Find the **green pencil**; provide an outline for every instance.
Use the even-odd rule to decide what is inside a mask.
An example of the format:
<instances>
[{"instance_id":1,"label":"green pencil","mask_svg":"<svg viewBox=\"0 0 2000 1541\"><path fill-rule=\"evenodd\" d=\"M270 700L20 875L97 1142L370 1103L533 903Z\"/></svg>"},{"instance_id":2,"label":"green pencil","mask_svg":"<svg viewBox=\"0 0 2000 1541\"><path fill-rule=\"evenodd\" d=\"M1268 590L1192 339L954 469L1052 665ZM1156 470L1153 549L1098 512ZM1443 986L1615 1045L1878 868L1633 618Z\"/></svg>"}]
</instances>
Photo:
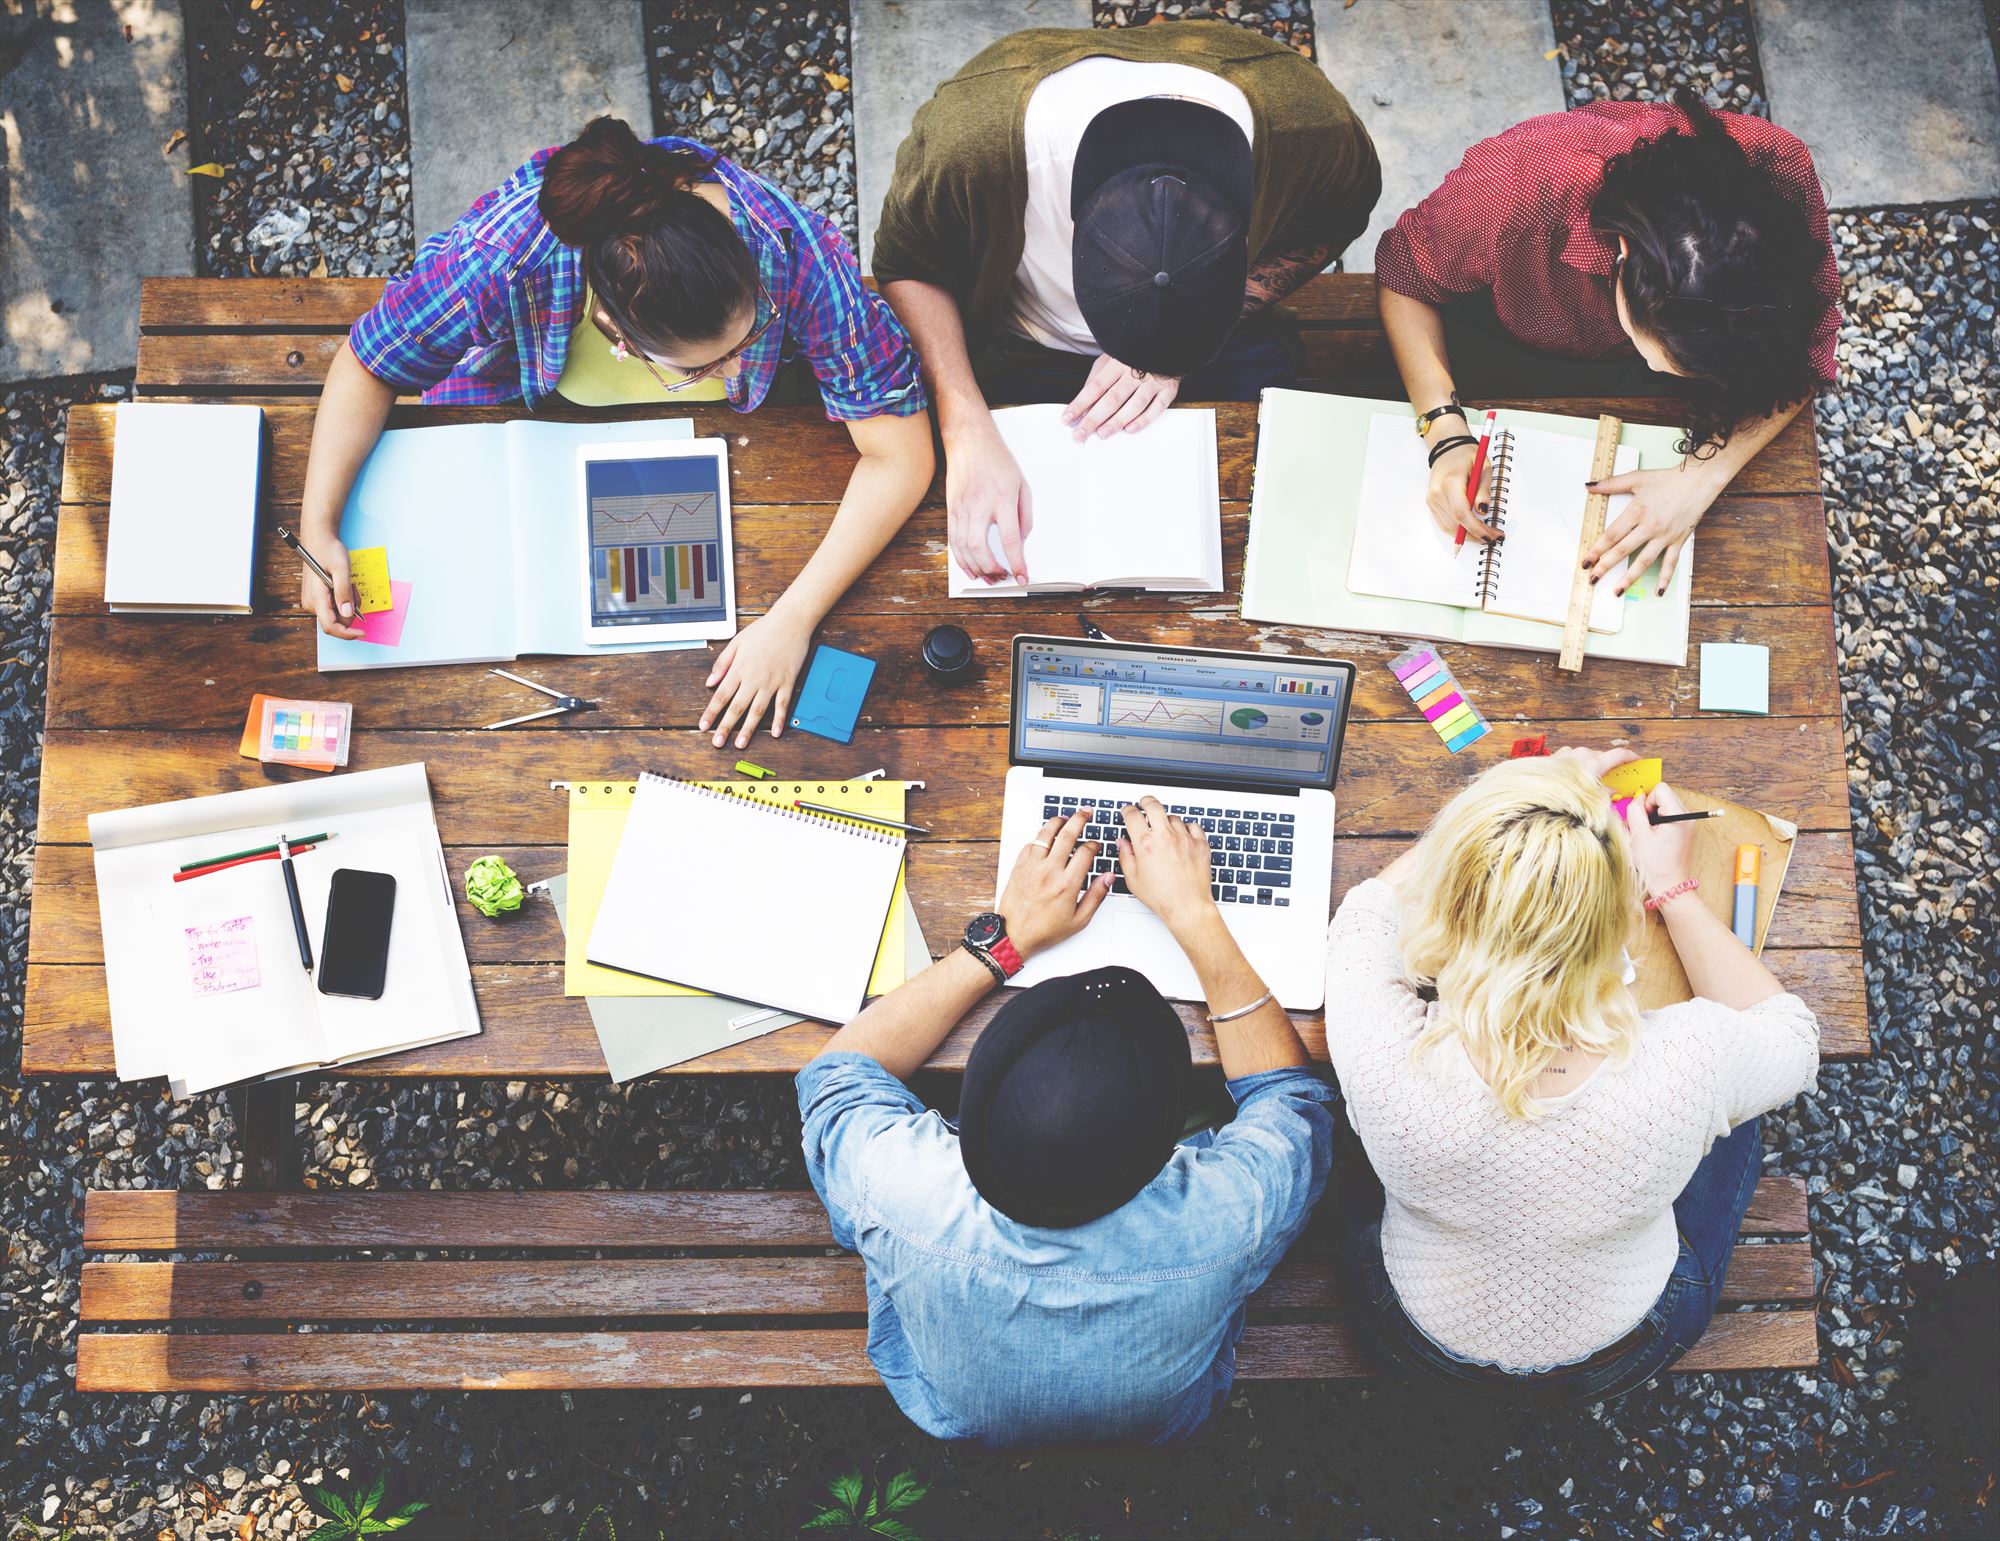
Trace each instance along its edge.
<instances>
[{"instance_id":1,"label":"green pencil","mask_svg":"<svg viewBox=\"0 0 2000 1541\"><path fill-rule=\"evenodd\" d=\"M221 863L276 853L279 849L277 843L184 864L176 870L184 872ZM330 837L327 833L311 835L287 841L294 849L326 841Z\"/></svg>"}]
</instances>

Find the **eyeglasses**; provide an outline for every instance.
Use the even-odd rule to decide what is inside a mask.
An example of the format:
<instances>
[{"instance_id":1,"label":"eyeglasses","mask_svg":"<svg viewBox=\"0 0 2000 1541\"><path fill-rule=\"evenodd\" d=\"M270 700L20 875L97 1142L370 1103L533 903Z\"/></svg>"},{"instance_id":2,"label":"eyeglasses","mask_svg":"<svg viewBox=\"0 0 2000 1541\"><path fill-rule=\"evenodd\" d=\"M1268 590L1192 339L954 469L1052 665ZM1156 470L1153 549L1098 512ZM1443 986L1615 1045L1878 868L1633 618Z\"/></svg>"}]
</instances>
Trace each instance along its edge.
<instances>
[{"instance_id":1,"label":"eyeglasses","mask_svg":"<svg viewBox=\"0 0 2000 1541\"><path fill-rule=\"evenodd\" d=\"M621 360L636 357L663 391L669 394L685 390L715 376L753 347L777 320L778 314L775 304L760 279L757 284L755 322L743 341L728 353L709 363L689 371L678 371L674 379L663 375L653 359L629 339L625 329L600 300L599 308L602 319L608 322L613 333L613 355Z\"/></svg>"}]
</instances>

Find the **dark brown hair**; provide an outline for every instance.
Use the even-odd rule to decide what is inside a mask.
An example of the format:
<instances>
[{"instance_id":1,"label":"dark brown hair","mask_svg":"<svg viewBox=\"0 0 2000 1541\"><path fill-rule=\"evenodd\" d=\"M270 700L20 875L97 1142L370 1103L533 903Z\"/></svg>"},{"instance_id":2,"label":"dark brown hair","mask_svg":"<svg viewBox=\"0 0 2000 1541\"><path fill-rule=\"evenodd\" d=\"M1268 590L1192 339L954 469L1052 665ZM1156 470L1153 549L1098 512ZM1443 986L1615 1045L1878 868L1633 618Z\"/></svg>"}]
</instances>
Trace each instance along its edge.
<instances>
[{"instance_id":1,"label":"dark brown hair","mask_svg":"<svg viewBox=\"0 0 2000 1541\"><path fill-rule=\"evenodd\" d=\"M1809 352L1821 306L1811 284L1824 258L1824 230L1815 237L1801 205L1778 184L1765 160L1745 152L1716 113L1686 88L1674 100L1688 124L1645 139L1606 162L1604 180L1590 210L1593 227L1629 241L1621 277L1632 324L1655 338L1696 386L1688 395L1691 417L1682 453L1711 454L1744 422L1802 401L1818 387Z\"/></svg>"},{"instance_id":2,"label":"dark brown hair","mask_svg":"<svg viewBox=\"0 0 2000 1541\"><path fill-rule=\"evenodd\" d=\"M557 151L547 164L537 207L558 241L582 249L586 273L599 300L635 343L664 351L713 339L755 302L758 278L754 259L728 217L691 190L716 157L697 150L671 149L640 140L626 122L608 115L592 120L577 138Z\"/></svg>"}]
</instances>

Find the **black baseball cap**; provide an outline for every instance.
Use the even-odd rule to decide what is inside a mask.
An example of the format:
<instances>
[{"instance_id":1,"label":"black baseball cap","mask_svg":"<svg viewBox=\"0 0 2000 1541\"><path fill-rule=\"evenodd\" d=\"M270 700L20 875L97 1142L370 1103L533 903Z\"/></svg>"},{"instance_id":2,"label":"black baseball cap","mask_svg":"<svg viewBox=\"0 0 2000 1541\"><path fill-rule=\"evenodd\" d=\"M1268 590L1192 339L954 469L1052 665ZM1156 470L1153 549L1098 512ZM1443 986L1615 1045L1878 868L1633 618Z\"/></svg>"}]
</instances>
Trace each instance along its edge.
<instances>
[{"instance_id":1,"label":"black baseball cap","mask_svg":"<svg viewBox=\"0 0 2000 1541\"><path fill-rule=\"evenodd\" d=\"M1255 176L1249 141L1235 120L1217 109L1178 97L1151 97L1114 105L1094 116L1080 140L1072 171L1073 283L1079 312L1106 354L1152 374L1185 375L1217 355L1241 314L1248 263L1248 232Z\"/></svg>"}]
</instances>

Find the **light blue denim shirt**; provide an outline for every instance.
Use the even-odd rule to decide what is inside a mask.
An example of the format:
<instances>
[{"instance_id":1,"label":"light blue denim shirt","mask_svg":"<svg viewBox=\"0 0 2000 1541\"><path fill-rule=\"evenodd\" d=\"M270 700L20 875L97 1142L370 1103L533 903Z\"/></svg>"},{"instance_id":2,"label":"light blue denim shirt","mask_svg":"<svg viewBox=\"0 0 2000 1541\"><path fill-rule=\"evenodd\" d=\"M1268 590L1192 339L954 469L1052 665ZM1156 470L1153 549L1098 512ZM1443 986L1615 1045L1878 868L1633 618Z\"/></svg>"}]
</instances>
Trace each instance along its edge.
<instances>
[{"instance_id":1,"label":"light blue denim shirt","mask_svg":"<svg viewBox=\"0 0 2000 1541\"><path fill-rule=\"evenodd\" d=\"M933 1437L977 1439L991 1446L1112 1441L1167 1443L1191 1437L1218 1407L1232 1382L1247 1300L1300 1233L1329 1173L1337 1090L1314 1069L1275 1070L1228 1083L1238 1114L1218 1133L1181 1145L1153 1182L1117 1210L1086 1225L1058 1230L1020 1224L986 1204L967 1177L954 1128L870 1057L838 1052L811 1061L797 1076L807 1170L829 1213L835 1238L866 1261L870 1358L903 1412Z\"/></svg>"}]
</instances>

